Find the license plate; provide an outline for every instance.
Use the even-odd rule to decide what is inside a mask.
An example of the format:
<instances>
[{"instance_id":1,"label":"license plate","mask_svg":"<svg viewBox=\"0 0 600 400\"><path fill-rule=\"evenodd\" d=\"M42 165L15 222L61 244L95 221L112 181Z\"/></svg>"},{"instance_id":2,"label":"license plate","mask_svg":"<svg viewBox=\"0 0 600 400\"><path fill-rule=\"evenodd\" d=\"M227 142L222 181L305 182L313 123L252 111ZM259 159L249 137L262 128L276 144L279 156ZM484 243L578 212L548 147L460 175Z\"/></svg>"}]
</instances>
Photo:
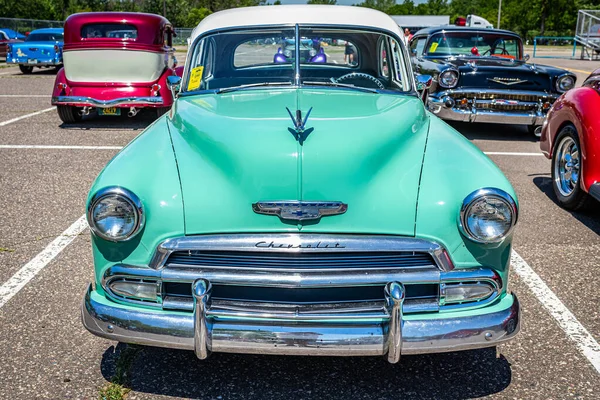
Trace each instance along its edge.
<instances>
[{"instance_id":1,"label":"license plate","mask_svg":"<svg viewBox=\"0 0 600 400\"><path fill-rule=\"evenodd\" d=\"M37 59L28 59L28 64L36 64L38 63Z\"/></svg>"},{"instance_id":2,"label":"license plate","mask_svg":"<svg viewBox=\"0 0 600 400\"><path fill-rule=\"evenodd\" d=\"M101 115L114 115L119 116L121 113L121 109L116 107L112 107L108 108L99 108L98 110L98 114Z\"/></svg>"}]
</instances>

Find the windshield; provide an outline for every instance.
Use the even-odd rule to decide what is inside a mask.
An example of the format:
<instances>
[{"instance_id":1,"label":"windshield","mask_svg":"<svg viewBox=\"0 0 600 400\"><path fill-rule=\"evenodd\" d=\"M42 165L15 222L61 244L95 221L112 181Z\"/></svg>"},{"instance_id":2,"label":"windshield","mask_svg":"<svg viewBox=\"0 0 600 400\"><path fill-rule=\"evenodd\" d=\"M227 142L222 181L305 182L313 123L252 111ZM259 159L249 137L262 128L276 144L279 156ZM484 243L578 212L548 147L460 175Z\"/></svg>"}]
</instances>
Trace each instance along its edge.
<instances>
[{"instance_id":1,"label":"windshield","mask_svg":"<svg viewBox=\"0 0 600 400\"><path fill-rule=\"evenodd\" d=\"M208 35L196 43L191 52L187 73L183 86L183 91L191 92L213 90L219 92L248 87L297 85L342 87L366 91L390 90L400 92L411 91L411 85L402 47L394 37L383 33L361 30L336 28L300 28L297 36L293 27L262 29L245 29ZM300 73L296 77L297 64Z\"/></svg>"},{"instance_id":2,"label":"windshield","mask_svg":"<svg viewBox=\"0 0 600 400\"><path fill-rule=\"evenodd\" d=\"M27 42L32 42L53 41L51 42L58 41L63 41L63 33L32 33L24 40Z\"/></svg>"},{"instance_id":3,"label":"windshield","mask_svg":"<svg viewBox=\"0 0 600 400\"><path fill-rule=\"evenodd\" d=\"M521 44L520 39L513 36L494 33L474 32L449 32L439 33L432 36L427 46L426 55L431 56L476 56L474 57L488 56L501 57L511 59L521 59Z\"/></svg>"}]
</instances>

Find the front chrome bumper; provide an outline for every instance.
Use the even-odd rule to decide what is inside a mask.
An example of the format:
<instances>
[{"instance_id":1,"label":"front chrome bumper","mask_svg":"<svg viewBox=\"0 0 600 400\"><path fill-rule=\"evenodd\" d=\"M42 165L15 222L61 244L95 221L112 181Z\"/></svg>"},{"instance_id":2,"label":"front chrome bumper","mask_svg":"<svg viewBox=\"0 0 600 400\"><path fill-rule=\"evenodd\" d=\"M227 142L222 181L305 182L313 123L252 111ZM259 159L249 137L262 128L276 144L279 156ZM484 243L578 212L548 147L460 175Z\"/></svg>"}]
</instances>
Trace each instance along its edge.
<instances>
[{"instance_id":1,"label":"front chrome bumper","mask_svg":"<svg viewBox=\"0 0 600 400\"><path fill-rule=\"evenodd\" d=\"M510 293L493 304L471 312L427 313L416 315L403 315L404 286L398 282L387 283L385 290L385 306L383 311L352 316L352 312L336 317L335 310L328 310L328 319L321 314L301 313L291 310L284 312L277 310L245 316L230 311L211 302L211 283L200 278L193 285L194 309L193 313L146 309L113 302L89 286L82 307L83 325L93 334L110 339L128 343L191 350L202 360L212 352L289 355L338 356L387 356L388 362L397 363L401 354L420 354L464 350L494 346L515 337L520 328L520 307L516 296Z\"/></svg>"},{"instance_id":2,"label":"front chrome bumper","mask_svg":"<svg viewBox=\"0 0 600 400\"><path fill-rule=\"evenodd\" d=\"M427 106L430 112L444 120L463 122L471 122L541 126L546 118L546 112L550 104L555 100L554 96L529 92L505 93L507 98L517 95L527 96L542 99L537 101L503 100L503 93L493 93L497 98L489 99L491 93L484 91L480 92L485 99L471 98L474 94L468 91L455 90L438 93L429 96L427 100ZM493 110L494 104L523 107L529 110ZM456 104L454 97L458 95L469 96L468 106L461 106ZM547 108L543 108L544 103L548 103Z\"/></svg>"},{"instance_id":3,"label":"front chrome bumper","mask_svg":"<svg viewBox=\"0 0 600 400\"><path fill-rule=\"evenodd\" d=\"M126 97L109 100L100 100L89 97L73 96L58 96L52 98L52 105L66 105L82 107L87 106L87 107L106 108L124 106L130 107L137 106L137 107L144 106L160 106L164 104L163 98L159 96L137 97Z\"/></svg>"}]
</instances>

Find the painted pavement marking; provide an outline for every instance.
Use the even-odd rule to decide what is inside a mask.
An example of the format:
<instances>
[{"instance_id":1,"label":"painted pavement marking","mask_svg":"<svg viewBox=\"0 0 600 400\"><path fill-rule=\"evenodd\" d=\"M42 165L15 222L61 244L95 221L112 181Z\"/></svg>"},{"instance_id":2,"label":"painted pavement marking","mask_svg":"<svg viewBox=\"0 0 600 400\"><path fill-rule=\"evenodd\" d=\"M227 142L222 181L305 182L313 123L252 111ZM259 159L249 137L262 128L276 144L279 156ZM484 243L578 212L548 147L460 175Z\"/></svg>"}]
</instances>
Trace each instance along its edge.
<instances>
[{"instance_id":1,"label":"painted pavement marking","mask_svg":"<svg viewBox=\"0 0 600 400\"><path fill-rule=\"evenodd\" d=\"M82 232L88 227L87 222L84 214L66 230L53 241L41 252L25 265L0 287L0 309L16 294L24 287L69 244Z\"/></svg>"},{"instance_id":2,"label":"painted pavement marking","mask_svg":"<svg viewBox=\"0 0 600 400\"><path fill-rule=\"evenodd\" d=\"M543 154L542 153L522 152L484 152L484 154L489 155L498 155L517 156L543 156Z\"/></svg>"},{"instance_id":3,"label":"painted pavement marking","mask_svg":"<svg viewBox=\"0 0 600 400\"><path fill-rule=\"evenodd\" d=\"M50 98L53 96L47 95L0 95L0 98L35 98L33 97L40 98Z\"/></svg>"},{"instance_id":4,"label":"painted pavement marking","mask_svg":"<svg viewBox=\"0 0 600 400\"><path fill-rule=\"evenodd\" d=\"M81 150L119 150L123 148L122 146L87 146L65 145L0 145L0 149L43 149L62 150L66 149Z\"/></svg>"},{"instance_id":5,"label":"painted pavement marking","mask_svg":"<svg viewBox=\"0 0 600 400\"><path fill-rule=\"evenodd\" d=\"M599 374L600 372L600 345L567 307L562 302L520 255L513 250L511 256L511 267L519 276L529 288L542 305L556 321L561 329L564 331L568 338L572 340L580 351L589 361Z\"/></svg>"},{"instance_id":6,"label":"painted pavement marking","mask_svg":"<svg viewBox=\"0 0 600 400\"><path fill-rule=\"evenodd\" d=\"M0 123L0 127L5 126L7 125L18 121L24 119L37 115L50 111L54 110L55 108L54 106L43 110L28 114L5 121L1 122Z\"/></svg>"},{"instance_id":7,"label":"painted pavement marking","mask_svg":"<svg viewBox=\"0 0 600 400\"><path fill-rule=\"evenodd\" d=\"M576 72L584 73L587 74L591 74L592 72L593 71L588 71L582 70L571 68L563 68L569 71Z\"/></svg>"}]
</instances>

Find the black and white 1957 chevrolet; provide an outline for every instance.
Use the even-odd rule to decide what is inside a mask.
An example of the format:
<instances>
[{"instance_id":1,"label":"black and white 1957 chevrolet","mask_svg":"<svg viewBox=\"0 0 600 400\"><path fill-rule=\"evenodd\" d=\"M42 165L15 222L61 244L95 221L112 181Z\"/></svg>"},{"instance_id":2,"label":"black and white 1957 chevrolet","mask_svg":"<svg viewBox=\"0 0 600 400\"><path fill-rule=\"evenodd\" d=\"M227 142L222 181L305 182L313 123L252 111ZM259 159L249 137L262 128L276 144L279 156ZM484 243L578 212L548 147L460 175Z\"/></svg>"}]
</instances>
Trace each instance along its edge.
<instances>
[{"instance_id":1,"label":"black and white 1957 chevrolet","mask_svg":"<svg viewBox=\"0 0 600 400\"><path fill-rule=\"evenodd\" d=\"M530 56L524 55L522 39L516 34L505 30L445 26L419 30L410 41L410 47L414 69L417 73L434 77L430 88L427 104L430 111L444 120L527 125L530 132L539 136L546 115L552 104L561 94L574 87L576 79L575 75L563 69L548 66L526 63Z\"/></svg>"}]
</instances>

